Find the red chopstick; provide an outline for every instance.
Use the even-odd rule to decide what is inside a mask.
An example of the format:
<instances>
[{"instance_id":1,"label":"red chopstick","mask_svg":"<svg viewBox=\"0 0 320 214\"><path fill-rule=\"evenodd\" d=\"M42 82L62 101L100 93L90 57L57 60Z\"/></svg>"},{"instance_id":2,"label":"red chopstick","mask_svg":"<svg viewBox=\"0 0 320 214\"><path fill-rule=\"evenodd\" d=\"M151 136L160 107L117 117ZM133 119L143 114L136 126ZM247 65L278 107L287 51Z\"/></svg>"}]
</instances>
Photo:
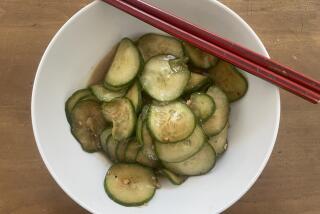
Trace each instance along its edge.
<instances>
[{"instance_id":1,"label":"red chopstick","mask_svg":"<svg viewBox=\"0 0 320 214\"><path fill-rule=\"evenodd\" d=\"M202 29L197 26L178 17L163 11L140 0L123 0L134 6L152 15L173 25L190 33L207 41L217 45L222 48L241 56L265 68L300 84L320 94L320 82L310 78L301 73L297 72L292 69L273 61L266 57L262 55L252 51L238 44L218 36L204 29Z\"/></svg>"},{"instance_id":2,"label":"red chopstick","mask_svg":"<svg viewBox=\"0 0 320 214\"><path fill-rule=\"evenodd\" d=\"M123 0L102 0L107 3L147 23L172 35L176 37L186 41L201 49L226 61L250 73L268 81L293 93L313 103L319 103L320 98L319 94L297 83L271 71L244 58L218 46L209 42L173 25L140 9L128 3Z\"/></svg>"}]
</instances>

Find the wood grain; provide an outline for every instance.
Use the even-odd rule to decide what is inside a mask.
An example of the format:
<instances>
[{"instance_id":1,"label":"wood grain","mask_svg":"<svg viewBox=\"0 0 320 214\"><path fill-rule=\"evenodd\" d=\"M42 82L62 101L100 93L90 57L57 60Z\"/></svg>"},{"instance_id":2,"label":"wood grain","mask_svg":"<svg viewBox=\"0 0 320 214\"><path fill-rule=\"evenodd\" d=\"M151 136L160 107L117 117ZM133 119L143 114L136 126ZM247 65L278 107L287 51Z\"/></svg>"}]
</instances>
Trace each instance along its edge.
<instances>
[{"instance_id":1,"label":"wood grain","mask_svg":"<svg viewBox=\"0 0 320 214\"><path fill-rule=\"evenodd\" d=\"M38 63L43 52L52 37L62 24L78 10L90 2L89 0L0 0L0 7L0 140L0 213L87 213L67 196L52 179L42 161L35 145L31 126L30 109L30 104L32 85ZM287 93L282 91L282 118L277 142L271 158L266 168L256 183L243 198L226 211L226 213L320 213L320 110L319 106L312 105ZM262 39L273 58L298 69L320 80L320 1L316 0L223 0L222 2L234 10L248 22Z\"/></svg>"}]
</instances>

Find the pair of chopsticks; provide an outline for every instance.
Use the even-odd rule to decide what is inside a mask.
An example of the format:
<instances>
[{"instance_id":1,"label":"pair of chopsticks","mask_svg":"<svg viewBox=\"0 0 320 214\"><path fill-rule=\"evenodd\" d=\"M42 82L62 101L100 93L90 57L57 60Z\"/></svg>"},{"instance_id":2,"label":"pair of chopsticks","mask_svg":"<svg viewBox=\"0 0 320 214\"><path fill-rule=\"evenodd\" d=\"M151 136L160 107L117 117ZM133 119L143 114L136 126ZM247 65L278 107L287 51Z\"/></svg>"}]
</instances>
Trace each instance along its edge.
<instances>
[{"instance_id":1,"label":"pair of chopsticks","mask_svg":"<svg viewBox=\"0 0 320 214\"><path fill-rule=\"evenodd\" d=\"M266 57L252 51L237 44L198 27L173 15L159 9L140 0L102 0L105 2L141 20L171 35L187 42L204 51L230 63L237 67L280 87L311 102L316 104L320 102L320 82L304 75L292 69L273 61Z\"/></svg>"}]
</instances>

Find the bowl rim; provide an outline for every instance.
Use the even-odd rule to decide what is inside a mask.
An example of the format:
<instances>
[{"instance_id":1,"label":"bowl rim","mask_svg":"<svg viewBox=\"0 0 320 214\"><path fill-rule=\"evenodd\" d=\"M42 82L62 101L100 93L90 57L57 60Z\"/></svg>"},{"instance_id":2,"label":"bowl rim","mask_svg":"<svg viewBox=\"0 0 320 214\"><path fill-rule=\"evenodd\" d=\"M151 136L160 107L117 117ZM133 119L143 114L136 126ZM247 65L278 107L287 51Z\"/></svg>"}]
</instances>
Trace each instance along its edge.
<instances>
[{"instance_id":1,"label":"bowl rim","mask_svg":"<svg viewBox=\"0 0 320 214\"><path fill-rule=\"evenodd\" d=\"M70 191L69 191L67 186L65 186L56 174L50 164L45 155L39 139L38 132L36 126L35 101L36 90L38 84L39 76L43 69L42 68L45 63L48 54L50 50L56 41L61 32L62 32L75 20L80 16L85 13L93 7L100 3L100 0L95 0L78 11L68 20L62 26L53 37L47 47L42 57L38 66L34 80L31 99L31 115L32 127L34 135L38 150L42 159L50 174L61 189L74 201L83 208L92 213L96 212L95 211L80 200ZM238 194L234 199L229 201L225 206L221 208L218 212L219 213L224 211L230 207L240 199L253 185L261 174L267 163L270 157L274 147L279 129L281 109L281 105L279 89L275 87L276 93L276 114L275 128L271 142L267 152L265 158L261 164L255 175L245 187L243 191L238 193ZM222 3L218 1L214 0L207 0L209 1L228 13L243 24L250 32L253 35L258 46L262 49L263 55L270 57L264 45L258 36L248 23L243 20L238 14Z\"/></svg>"}]
</instances>

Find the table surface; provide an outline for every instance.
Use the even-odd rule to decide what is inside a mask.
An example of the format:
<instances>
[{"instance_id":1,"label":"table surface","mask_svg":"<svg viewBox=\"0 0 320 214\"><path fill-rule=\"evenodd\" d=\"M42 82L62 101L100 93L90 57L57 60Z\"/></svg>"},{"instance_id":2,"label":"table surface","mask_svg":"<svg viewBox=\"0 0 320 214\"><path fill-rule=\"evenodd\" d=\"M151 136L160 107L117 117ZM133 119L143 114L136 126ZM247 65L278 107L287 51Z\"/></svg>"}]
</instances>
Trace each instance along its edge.
<instances>
[{"instance_id":1,"label":"table surface","mask_svg":"<svg viewBox=\"0 0 320 214\"><path fill-rule=\"evenodd\" d=\"M42 161L35 144L31 126L30 105L31 94L33 81L40 58L53 35L75 12L90 2L90 0L0 0L0 140L0 213L87 213L68 197L52 179ZM226 211L226 213L280 213L320 213L320 106L310 104L286 92L281 91L282 111L280 128L276 144L270 160L259 179L243 198ZM320 80L320 0L223 0L223 2L245 19L253 28L261 38L273 58L316 78Z\"/></svg>"}]
</instances>

